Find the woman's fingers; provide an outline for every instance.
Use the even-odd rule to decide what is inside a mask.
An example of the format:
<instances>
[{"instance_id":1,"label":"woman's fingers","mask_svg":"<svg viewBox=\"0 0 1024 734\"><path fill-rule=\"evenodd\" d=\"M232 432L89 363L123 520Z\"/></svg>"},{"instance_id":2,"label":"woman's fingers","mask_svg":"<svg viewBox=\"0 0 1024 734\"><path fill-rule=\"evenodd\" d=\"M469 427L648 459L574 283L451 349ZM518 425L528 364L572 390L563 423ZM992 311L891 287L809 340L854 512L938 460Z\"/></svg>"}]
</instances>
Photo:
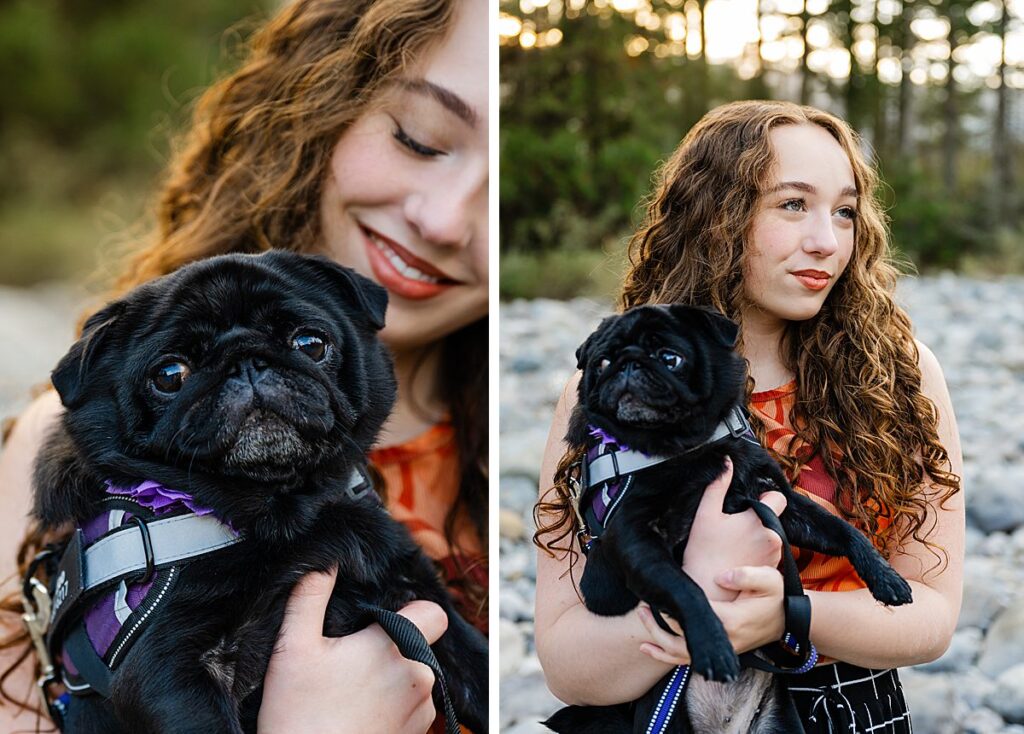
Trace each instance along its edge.
<instances>
[{"instance_id":1,"label":"woman's fingers","mask_svg":"<svg viewBox=\"0 0 1024 734\"><path fill-rule=\"evenodd\" d=\"M720 514L723 510L724 499L732 480L733 472L733 466L731 458L726 456L723 472L706 487L697 511L697 516L709 514Z\"/></svg>"},{"instance_id":2,"label":"woman's fingers","mask_svg":"<svg viewBox=\"0 0 1024 734\"><path fill-rule=\"evenodd\" d=\"M448 625L447 615L439 605L425 600L416 600L401 608L398 613L413 622L430 644L436 642L446 630Z\"/></svg>"},{"instance_id":3,"label":"woman's fingers","mask_svg":"<svg viewBox=\"0 0 1024 734\"><path fill-rule=\"evenodd\" d=\"M770 491L762 494L759 499L762 503L766 505L778 516L782 514L787 505L787 500L784 494L778 491Z\"/></svg>"},{"instance_id":4,"label":"woman's fingers","mask_svg":"<svg viewBox=\"0 0 1024 734\"><path fill-rule=\"evenodd\" d=\"M324 573L313 572L305 574L295 586L288 600L279 638L285 640L295 640L304 638L320 640L323 636L323 626L328 604L337 580L338 569L337 565L328 572Z\"/></svg>"},{"instance_id":5,"label":"woman's fingers","mask_svg":"<svg viewBox=\"0 0 1024 734\"><path fill-rule=\"evenodd\" d=\"M648 605L641 603L637 609L637 614L647 633L648 639L641 644L641 651L660 661L677 665L688 664L690 659L688 649L680 627L676 621L670 617L662 615L663 619L668 623L670 627L681 634L677 636L670 634L661 628L654 619L653 612Z\"/></svg>"},{"instance_id":6,"label":"woman's fingers","mask_svg":"<svg viewBox=\"0 0 1024 734\"><path fill-rule=\"evenodd\" d=\"M741 566L719 574L715 579L718 584L726 588L752 595L769 596L780 591L783 587L782 577L776 568L765 566Z\"/></svg>"}]
</instances>

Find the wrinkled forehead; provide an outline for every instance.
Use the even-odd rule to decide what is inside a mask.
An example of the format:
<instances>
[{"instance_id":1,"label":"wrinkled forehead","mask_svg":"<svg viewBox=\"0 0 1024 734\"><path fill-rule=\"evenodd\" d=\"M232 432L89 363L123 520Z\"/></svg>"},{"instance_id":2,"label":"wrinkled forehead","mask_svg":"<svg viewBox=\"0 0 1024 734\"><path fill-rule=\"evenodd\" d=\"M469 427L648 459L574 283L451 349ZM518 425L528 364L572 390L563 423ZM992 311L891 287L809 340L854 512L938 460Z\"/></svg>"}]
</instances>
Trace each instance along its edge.
<instances>
[{"instance_id":1,"label":"wrinkled forehead","mask_svg":"<svg viewBox=\"0 0 1024 734\"><path fill-rule=\"evenodd\" d=\"M137 339L154 342L185 341L205 343L221 335L244 330L252 334L273 335L300 325L313 325L332 332L331 324L336 321L327 311L327 298L293 276L245 262L229 262L206 268L191 268L151 284L140 292L127 314Z\"/></svg>"},{"instance_id":2,"label":"wrinkled forehead","mask_svg":"<svg viewBox=\"0 0 1024 734\"><path fill-rule=\"evenodd\" d=\"M687 341L685 330L665 306L651 305L627 311L609 324L605 334L605 346L610 347L633 344L643 347L656 347L682 343Z\"/></svg>"}]
</instances>

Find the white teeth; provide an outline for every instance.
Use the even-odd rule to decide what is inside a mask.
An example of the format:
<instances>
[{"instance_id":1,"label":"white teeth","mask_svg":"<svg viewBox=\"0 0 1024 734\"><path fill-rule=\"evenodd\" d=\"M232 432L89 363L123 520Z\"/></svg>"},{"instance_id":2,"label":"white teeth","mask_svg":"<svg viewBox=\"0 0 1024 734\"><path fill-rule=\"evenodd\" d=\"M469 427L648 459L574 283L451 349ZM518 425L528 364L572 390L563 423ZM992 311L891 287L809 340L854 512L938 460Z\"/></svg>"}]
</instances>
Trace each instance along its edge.
<instances>
[{"instance_id":1,"label":"white teeth","mask_svg":"<svg viewBox=\"0 0 1024 734\"><path fill-rule=\"evenodd\" d=\"M369 238L385 256L395 269L404 277L426 283L437 284L441 282L439 278L427 274L408 264L390 247L384 242L372 233L367 231Z\"/></svg>"}]
</instances>

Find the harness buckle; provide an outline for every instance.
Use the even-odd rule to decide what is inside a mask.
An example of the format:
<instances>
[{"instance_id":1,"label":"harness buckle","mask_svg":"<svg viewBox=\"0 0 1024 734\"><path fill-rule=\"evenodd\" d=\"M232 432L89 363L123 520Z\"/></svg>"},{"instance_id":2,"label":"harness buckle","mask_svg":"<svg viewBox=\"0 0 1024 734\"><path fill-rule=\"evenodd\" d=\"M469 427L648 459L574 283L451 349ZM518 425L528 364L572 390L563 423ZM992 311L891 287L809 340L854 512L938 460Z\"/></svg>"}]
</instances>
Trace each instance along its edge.
<instances>
[{"instance_id":1,"label":"harness buckle","mask_svg":"<svg viewBox=\"0 0 1024 734\"><path fill-rule=\"evenodd\" d=\"M148 527L141 517L136 515L132 517L129 522L138 526L140 531L142 541L146 564L141 577L137 580L131 583L147 584L153 578L155 571L155 561L151 537Z\"/></svg>"},{"instance_id":2,"label":"harness buckle","mask_svg":"<svg viewBox=\"0 0 1024 734\"><path fill-rule=\"evenodd\" d=\"M729 431L729 435L733 438L741 438L748 432L752 430L747 419L741 410L737 408L733 408L725 418L724 422Z\"/></svg>"}]
</instances>

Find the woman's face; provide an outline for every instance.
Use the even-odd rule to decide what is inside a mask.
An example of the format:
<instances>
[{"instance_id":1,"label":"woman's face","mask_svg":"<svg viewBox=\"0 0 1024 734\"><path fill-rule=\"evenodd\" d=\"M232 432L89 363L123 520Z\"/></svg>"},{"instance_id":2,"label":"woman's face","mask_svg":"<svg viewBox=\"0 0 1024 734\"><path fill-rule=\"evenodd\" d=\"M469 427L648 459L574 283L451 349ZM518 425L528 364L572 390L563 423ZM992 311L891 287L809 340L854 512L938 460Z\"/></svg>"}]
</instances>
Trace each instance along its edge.
<instances>
[{"instance_id":1,"label":"woman's face","mask_svg":"<svg viewBox=\"0 0 1024 734\"><path fill-rule=\"evenodd\" d=\"M797 124L778 127L769 132L776 162L772 185L760 200L748 238L744 272L744 292L754 311L743 316L776 321L802 321L816 316L850 259L853 249L858 200L853 170L846 154L832 135L817 124Z\"/></svg>"},{"instance_id":2,"label":"woman's face","mask_svg":"<svg viewBox=\"0 0 1024 734\"><path fill-rule=\"evenodd\" d=\"M390 292L383 338L396 352L425 346L484 316L488 307L488 161L487 76L488 61L487 2L466 0L460 4L451 33L405 72L401 80L382 94L383 98L342 135L334 150L321 201L321 223L327 250L336 260L375 280Z\"/></svg>"}]
</instances>

